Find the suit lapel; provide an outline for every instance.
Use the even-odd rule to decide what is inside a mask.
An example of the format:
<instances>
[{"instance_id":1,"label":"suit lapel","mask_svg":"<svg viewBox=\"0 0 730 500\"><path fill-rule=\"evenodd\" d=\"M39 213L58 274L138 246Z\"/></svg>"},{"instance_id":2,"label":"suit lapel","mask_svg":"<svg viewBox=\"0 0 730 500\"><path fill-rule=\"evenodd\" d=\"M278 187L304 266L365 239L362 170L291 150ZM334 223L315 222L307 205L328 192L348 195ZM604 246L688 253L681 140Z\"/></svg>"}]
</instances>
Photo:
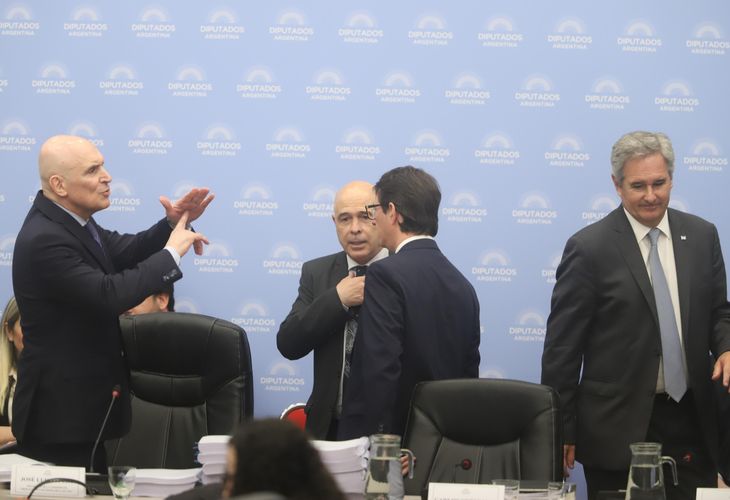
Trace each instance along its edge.
<instances>
[{"instance_id":1,"label":"suit lapel","mask_svg":"<svg viewBox=\"0 0 730 500\"><path fill-rule=\"evenodd\" d=\"M621 205L613 213L613 227L617 234L615 240L620 252L624 259L629 270L640 289L647 303L658 326L658 319L655 300L652 286L647 273L646 266L640 251L635 235Z\"/></svg>"},{"instance_id":2,"label":"suit lapel","mask_svg":"<svg viewBox=\"0 0 730 500\"><path fill-rule=\"evenodd\" d=\"M86 249L94 258L105 272L109 273L113 272L113 268L102 250L94 240L90 233L72 217L47 198L39 191L34 202L35 206L50 219L62 226L81 242Z\"/></svg>"},{"instance_id":3,"label":"suit lapel","mask_svg":"<svg viewBox=\"0 0 730 500\"><path fill-rule=\"evenodd\" d=\"M681 219L677 216L677 212L669 209L669 223L672 235L672 241L677 279L678 295L680 310L680 318L682 325L682 337L685 338L689 329L688 325L690 300L691 278L691 265L689 251L686 239L681 238L687 234Z\"/></svg>"},{"instance_id":4,"label":"suit lapel","mask_svg":"<svg viewBox=\"0 0 730 500\"><path fill-rule=\"evenodd\" d=\"M348 268L346 255L344 251L337 254L333 262L331 271L328 278L329 284L328 282L329 287L333 287L337 285L348 273Z\"/></svg>"}]
</instances>

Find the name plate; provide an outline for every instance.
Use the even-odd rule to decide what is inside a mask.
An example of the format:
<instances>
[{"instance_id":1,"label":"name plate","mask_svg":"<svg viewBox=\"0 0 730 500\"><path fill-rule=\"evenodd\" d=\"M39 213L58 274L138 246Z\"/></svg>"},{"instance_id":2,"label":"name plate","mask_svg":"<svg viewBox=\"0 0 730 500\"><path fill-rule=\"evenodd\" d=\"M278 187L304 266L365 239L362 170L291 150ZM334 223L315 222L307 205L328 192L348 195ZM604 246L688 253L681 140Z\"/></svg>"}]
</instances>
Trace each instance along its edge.
<instances>
[{"instance_id":1,"label":"name plate","mask_svg":"<svg viewBox=\"0 0 730 500\"><path fill-rule=\"evenodd\" d=\"M706 488L697 488L696 499L699 500L730 500L730 489L722 488L724 489Z\"/></svg>"},{"instance_id":2,"label":"name plate","mask_svg":"<svg viewBox=\"0 0 730 500\"><path fill-rule=\"evenodd\" d=\"M35 486L45 480L57 478L72 479L85 483L85 469L81 467L70 467L38 465L14 464L11 470L11 495L26 497ZM75 497L83 497L87 494L85 487L71 482L50 482L40 487L34 492L34 496Z\"/></svg>"},{"instance_id":3,"label":"name plate","mask_svg":"<svg viewBox=\"0 0 730 500\"><path fill-rule=\"evenodd\" d=\"M428 500L504 500L504 495L505 487L501 485L473 484L443 483L429 483L428 490Z\"/></svg>"}]
</instances>

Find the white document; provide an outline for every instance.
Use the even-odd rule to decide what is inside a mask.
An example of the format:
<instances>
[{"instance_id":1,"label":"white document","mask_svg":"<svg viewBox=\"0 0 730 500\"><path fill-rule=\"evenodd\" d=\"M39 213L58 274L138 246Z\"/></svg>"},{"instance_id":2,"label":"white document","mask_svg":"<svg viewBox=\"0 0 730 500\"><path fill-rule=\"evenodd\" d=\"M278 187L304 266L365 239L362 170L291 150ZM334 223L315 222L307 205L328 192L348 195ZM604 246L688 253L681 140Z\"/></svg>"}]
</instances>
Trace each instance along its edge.
<instances>
[{"instance_id":1,"label":"white document","mask_svg":"<svg viewBox=\"0 0 730 500\"><path fill-rule=\"evenodd\" d=\"M170 485L195 483L198 479L201 472L201 468L192 468L188 469L137 469L136 476L136 484L157 484Z\"/></svg>"},{"instance_id":2,"label":"white document","mask_svg":"<svg viewBox=\"0 0 730 500\"><path fill-rule=\"evenodd\" d=\"M504 493L505 487L501 485L473 484L439 483L429 483L428 490L428 500L504 500Z\"/></svg>"},{"instance_id":3,"label":"white document","mask_svg":"<svg viewBox=\"0 0 730 500\"><path fill-rule=\"evenodd\" d=\"M11 476L12 466L16 464L34 464L43 465L42 463L30 458L28 458L18 454L4 454L0 456L0 482L10 482Z\"/></svg>"},{"instance_id":4,"label":"white document","mask_svg":"<svg viewBox=\"0 0 730 500\"><path fill-rule=\"evenodd\" d=\"M45 480L57 478L73 479L79 481L85 485L85 469L81 467L70 467L24 464L14 464L11 470L11 495L26 497L35 486ZM86 493L86 487L72 482L52 482L39 487L34 494L40 496L71 497L84 497Z\"/></svg>"},{"instance_id":5,"label":"white document","mask_svg":"<svg viewBox=\"0 0 730 500\"><path fill-rule=\"evenodd\" d=\"M698 488L696 495L696 500L730 500L730 489L725 488L721 489L711 488Z\"/></svg>"}]
</instances>

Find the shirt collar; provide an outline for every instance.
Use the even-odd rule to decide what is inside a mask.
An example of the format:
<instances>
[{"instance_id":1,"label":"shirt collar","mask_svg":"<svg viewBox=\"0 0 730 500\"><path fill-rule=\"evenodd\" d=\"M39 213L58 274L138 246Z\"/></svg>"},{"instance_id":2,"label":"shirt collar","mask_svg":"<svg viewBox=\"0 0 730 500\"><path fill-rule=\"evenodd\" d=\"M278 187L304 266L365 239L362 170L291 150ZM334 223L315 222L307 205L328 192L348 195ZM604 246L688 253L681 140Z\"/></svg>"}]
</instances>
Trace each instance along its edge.
<instances>
[{"instance_id":1,"label":"shirt collar","mask_svg":"<svg viewBox=\"0 0 730 500\"><path fill-rule=\"evenodd\" d=\"M431 236L427 235L416 235L405 239L398 245L394 253L398 253L402 248L402 247L411 242L416 240L423 239L429 239L434 240L435 238Z\"/></svg>"},{"instance_id":2,"label":"shirt collar","mask_svg":"<svg viewBox=\"0 0 730 500\"><path fill-rule=\"evenodd\" d=\"M639 222L623 207L625 213L628 219L637 240L638 241L642 241L648 234L652 227L649 227ZM668 218L668 209L657 226L666 237L671 239L671 233Z\"/></svg>"},{"instance_id":3,"label":"shirt collar","mask_svg":"<svg viewBox=\"0 0 730 500\"><path fill-rule=\"evenodd\" d=\"M388 256L388 251L386 248L382 248L372 259L365 264L369 266L372 263L382 259ZM351 269L356 266L360 265L356 261L346 254L347 263L348 265L348 269Z\"/></svg>"},{"instance_id":4,"label":"shirt collar","mask_svg":"<svg viewBox=\"0 0 730 500\"><path fill-rule=\"evenodd\" d=\"M88 220L84 219L61 205L52 200L51 200L54 204L67 213L77 221L81 226L85 226L88 222Z\"/></svg>"}]
</instances>

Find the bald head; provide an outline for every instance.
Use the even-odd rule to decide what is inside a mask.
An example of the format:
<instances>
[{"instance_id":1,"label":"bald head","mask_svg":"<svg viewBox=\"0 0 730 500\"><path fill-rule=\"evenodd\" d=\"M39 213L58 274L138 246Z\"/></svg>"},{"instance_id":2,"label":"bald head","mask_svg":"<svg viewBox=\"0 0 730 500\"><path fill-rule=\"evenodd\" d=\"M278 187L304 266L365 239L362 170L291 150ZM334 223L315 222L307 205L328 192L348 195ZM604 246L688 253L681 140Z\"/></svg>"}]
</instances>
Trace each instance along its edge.
<instances>
[{"instance_id":1,"label":"bald head","mask_svg":"<svg viewBox=\"0 0 730 500\"><path fill-rule=\"evenodd\" d=\"M104 167L104 157L90 141L82 137L66 135L58 135L50 138L41 146L38 165L42 189L45 196L87 220L94 212L108 207L111 177Z\"/></svg>"},{"instance_id":2,"label":"bald head","mask_svg":"<svg viewBox=\"0 0 730 500\"><path fill-rule=\"evenodd\" d=\"M366 205L374 203L373 185L364 181L353 181L342 187L335 196L333 217L340 243L347 254L359 264L367 264L381 249L380 238L373 221L368 219L365 209Z\"/></svg>"}]
</instances>

